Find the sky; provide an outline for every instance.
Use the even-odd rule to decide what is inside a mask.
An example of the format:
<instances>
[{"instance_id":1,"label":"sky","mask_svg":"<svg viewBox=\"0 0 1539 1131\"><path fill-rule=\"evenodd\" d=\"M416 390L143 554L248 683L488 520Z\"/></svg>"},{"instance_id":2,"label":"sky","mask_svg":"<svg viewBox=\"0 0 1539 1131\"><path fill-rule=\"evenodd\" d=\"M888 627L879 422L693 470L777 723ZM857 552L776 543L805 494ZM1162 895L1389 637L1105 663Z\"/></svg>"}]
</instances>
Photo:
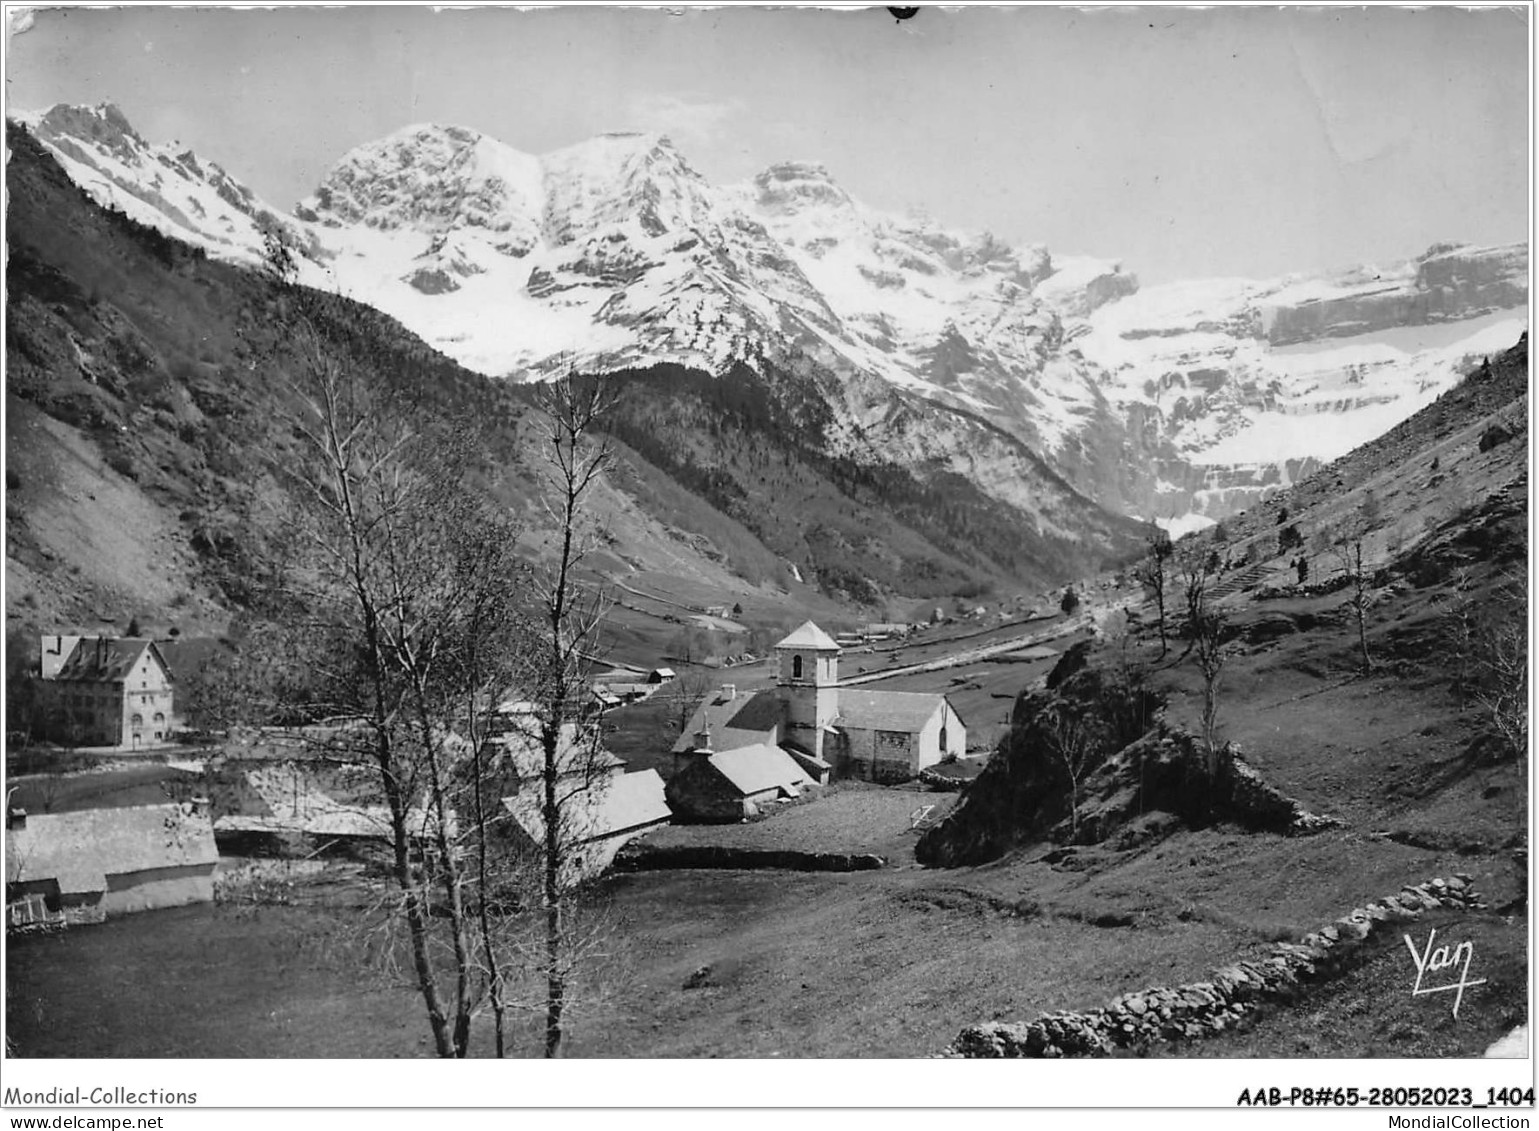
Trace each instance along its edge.
<instances>
[{"instance_id":1,"label":"sky","mask_svg":"<svg viewBox=\"0 0 1539 1131\"><path fill-rule=\"evenodd\" d=\"M178 141L220 164L274 206L289 210L349 148L419 122L468 125L529 153L547 152L611 129L666 132L693 167L716 184L743 180L781 159L817 160L855 197L880 210L926 212L942 223L1066 253L1116 258L1146 283L1217 275L1257 277L1408 259L1443 239L1494 244L1528 239L1530 24L1526 8L1226 7L1203 10L1155 6L1092 10L1041 6L928 8L900 23L883 9L562 7L525 11L503 7L442 10L394 4L388 7L236 9L158 7L39 9L7 43L5 88L8 109L113 100L148 141Z\"/></svg>"}]
</instances>

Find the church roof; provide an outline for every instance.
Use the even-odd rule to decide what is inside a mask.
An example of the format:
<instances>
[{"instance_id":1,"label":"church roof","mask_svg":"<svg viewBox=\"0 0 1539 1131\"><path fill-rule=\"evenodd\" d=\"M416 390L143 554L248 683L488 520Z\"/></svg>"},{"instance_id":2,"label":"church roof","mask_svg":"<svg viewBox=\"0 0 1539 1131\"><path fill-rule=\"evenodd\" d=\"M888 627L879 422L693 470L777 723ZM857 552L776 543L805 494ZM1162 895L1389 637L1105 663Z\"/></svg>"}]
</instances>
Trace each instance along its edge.
<instances>
[{"instance_id":1,"label":"church roof","mask_svg":"<svg viewBox=\"0 0 1539 1131\"><path fill-rule=\"evenodd\" d=\"M722 750L774 742L783 716L781 701L774 691L765 689L746 696L735 696L728 700L718 691L699 707L672 747L673 753L683 753L695 748L697 733L708 728L712 748Z\"/></svg>"},{"instance_id":2,"label":"church roof","mask_svg":"<svg viewBox=\"0 0 1539 1131\"><path fill-rule=\"evenodd\" d=\"M791 648L798 648L831 651L839 651L839 645L812 621L808 620L796 629L792 633L775 645L776 649Z\"/></svg>"},{"instance_id":3,"label":"church roof","mask_svg":"<svg viewBox=\"0 0 1539 1131\"><path fill-rule=\"evenodd\" d=\"M921 730L946 701L944 694L933 693L868 690L857 688L839 688L836 726L862 730L877 729L912 733Z\"/></svg>"}]
</instances>

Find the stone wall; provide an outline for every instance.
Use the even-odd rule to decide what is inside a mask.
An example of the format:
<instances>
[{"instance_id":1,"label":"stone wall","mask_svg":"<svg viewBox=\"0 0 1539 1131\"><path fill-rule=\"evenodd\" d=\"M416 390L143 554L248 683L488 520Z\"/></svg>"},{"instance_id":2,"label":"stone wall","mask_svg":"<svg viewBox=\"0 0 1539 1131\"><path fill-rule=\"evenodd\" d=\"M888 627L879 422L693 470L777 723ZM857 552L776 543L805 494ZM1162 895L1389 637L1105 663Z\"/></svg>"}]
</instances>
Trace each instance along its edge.
<instances>
[{"instance_id":1,"label":"stone wall","mask_svg":"<svg viewBox=\"0 0 1539 1131\"><path fill-rule=\"evenodd\" d=\"M913 779L915 758L913 750L914 736L906 733L844 727L843 732L846 740L843 751L844 763L843 775L852 779L887 784L901 783Z\"/></svg>"},{"instance_id":2,"label":"stone wall","mask_svg":"<svg viewBox=\"0 0 1539 1131\"><path fill-rule=\"evenodd\" d=\"M1215 971L1208 981L1173 987L1157 987L1123 995L1102 1008L1087 1012L1052 1011L1028 1023L989 1022L965 1028L943 1055L967 1058L1105 1056L1116 1050L1161 1041L1197 1038L1226 1029L1259 1006L1292 996L1302 986L1323 982L1348 970L1359 958L1367 942L1386 930L1418 919L1423 911L1444 907L1463 909L1484 907L1467 874L1457 873L1450 879L1434 879L1358 908L1297 943L1276 943L1265 958L1238 962Z\"/></svg>"},{"instance_id":3,"label":"stone wall","mask_svg":"<svg viewBox=\"0 0 1539 1131\"><path fill-rule=\"evenodd\" d=\"M937 791L944 792L958 792L970 783L970 779L963 779L944 775L931 768L927 768L920 771L917 779L922 783Z\"/></svg>"},{"instance_id":4,"label":"stone wall","mask_svg":"<svg viewBox=\"0 0 1539 1131\"><path fill-rule=\"evenodd\" d=\"M882 869L888 864L883 857L872 854L856 854L754 849L714 845L661 847L642 844L629 846L615 860L615 871L633 871L679 869L778 869L804 871L850 872Z\"/></svg>"}]
</instances>

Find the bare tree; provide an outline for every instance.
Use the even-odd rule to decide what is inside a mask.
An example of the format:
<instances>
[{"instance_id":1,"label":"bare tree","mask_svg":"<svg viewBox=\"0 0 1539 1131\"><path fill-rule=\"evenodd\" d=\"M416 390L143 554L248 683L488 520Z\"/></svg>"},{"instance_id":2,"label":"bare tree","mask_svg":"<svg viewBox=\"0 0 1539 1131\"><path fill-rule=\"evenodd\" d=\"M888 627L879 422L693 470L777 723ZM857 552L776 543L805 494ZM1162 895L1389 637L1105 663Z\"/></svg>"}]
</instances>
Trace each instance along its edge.
<instances>
[{"instance_id":1,"label":"bare tree","mask_svg":"<svg viewBox=\"0 0 1539 1131\"><path fill-rule=\"evenodd\" d=\"M1464 685L1489 715L1491 723L1514 756L1525 756L1528 748L1528 658L1527 591L1524 577L1504 574L1495 587L1478 602L1469 594L1459 594L1455 617L1456 648L1465 660Z\"/></svg>"},{"instance_id":2,"label":"bare tree","mask_svg":"<svg viewBox=\"0 0 1539 1131\"><path fill-rule=\"evenodd\" d=\"M1101 749L1099 736L1090 720L1064 709L1061 705L1049 709L1045 730L1049 748L1064 770L1069 786L1070 824L1070 842L1078 840L1080 786L1083 778L1099 764Z\"/></svg>"},{"instance_id":3,"label":"bare tree","mask_svg":"<svg viewBox=\"0 0 1539 1131\"><path fill-rule=\"evenodd\" d=\"M1526 617L1512 616L1488 621L1480 638L1479 655L1483 678L1476 693L1477 698L1487 710L1494 725L1514 755L1524 757L1528 748L1528 638Z\"/></svg>"},{"instance_id":4,"label":"bare tree","mask_svg":"<svg viewBox=\"0 0 1539 1131\"><path fill-rule=\"evenodd\" d=\"M284 504L267 535L274 562L268 614L280 627L306 714L345 718L343 725L308 728L307 738L332 756L372 766L384 807L392 886L384 929L404 921L414 980L423 1000L438 1056L463 1058L469 1051L472 1022L489 989L495 998L501 983L487 925L485 846L488 820L479 747L486 734L492 687L511 681L524 639L513 529L505 516L467 486L472 458L464 422L423 420L419 405L404 403L393 374L375 364L333 300L294 287L291 266L279 250L272 257L279 338L262 355L281 371L292 406L287 423L297 446L269 469L284 491ZM293 687L279 680L274 699L294 703Z\"/></svg>"},{"instance_id":5,"label":"bare tree","mask_svg":"<svg viewBox=\"0 0 1539 1131\"><path fill-rule=\"evenodd\" d=\"M1219 760L1216 725L1220 676L1226 658L1224 653L1225 617L1215 606L1209 591L1211 578L1216 568L1215 556L1196 542L1184 547L1178 557L1186 609L1186 633L1204 682L1202 720L1202 727L1206 758L1205 767L1210 783L1216 780Z\"/></svg>"},{"instance_id":6,"label":"bare tree","mask_svg":"<svg viewBox=\"0 0 1539 1131\"><path fill-rule=\"evenodd\" d=\"M1366 637L1366 613L1370 598L1369 588L1370 578L1364 567L1362 535L1350 535L1336 546L1335 552L1339 566L1348 584L1348 603L1353 613L1357 631L1364 672L1372 672L1372 660Z\"/></svg>"},{"instance_id":7,"label":"bare tree","mask_svg":"<svg viewBox=\"0 0 1539 1131\"><path fill-rule=\"evenodd\" d=\"M1381 513L1379 500L1370 492L1359 507L1357 513L1343 528L1333 548L1340 568L1348 584L1348 601L1356 624L1364 672L1372 672L1372 660L1366 636L1366 615L1371 596L1371 575L1364 565L1364 540Z\"/></svg>"},{"instance_id":8,"label":"bare tree","mask_svg":"<svg viewBox=\"0 0 1539 1131\"><path fill-rule=\"evenodd\" d=\"M1166 620L1166 595L1169 572L1168 563L1174 552L1174 547L1168 535L1161 529L1148 536L1146 554L1135 569L1135 577L1154 599L1156 605L1161 646L1160 659L1164 658L1168 651Z\"/></svg>"},{"instance_id":9,"label":"bare tree","mask_svg":"<svg viewBox=\"0 0 1539 1131\"><path fill-rule=\"evenodd\" d=\"M670 708L668 722L670 740L683 734L695 712L710 693L712 682L705 672L689 671L680 674L673 682L669 690Z\"/></svg>"},{"instance_id":10,"label":"bare tree","mask_svg":"<svg viewBox=\"0 0 1539 1131\"><path fill-rule=\"evenodd\" d=\"M542 755L540 813L543 827L541 905L543 917L544 1055L552 1058L559 1054L573 971L586 948L569 920L571 896L583 873L572 858L583 837L585 816L593 808L593 792L602 787L601 716L588 693L591 657L600 651L599 631L611 601L595 584L583 585L580 576L583 560L595 541L585 512L591 495L613 458L605 423L614 403L614 390L604 380L567 375L542 387L537 402L543 416L541 438L548 476L547 504L556 542L552 557L540 576L541 640L531 672L533 700L538 704L538 738Z\"/></svg>"}]
</instances>

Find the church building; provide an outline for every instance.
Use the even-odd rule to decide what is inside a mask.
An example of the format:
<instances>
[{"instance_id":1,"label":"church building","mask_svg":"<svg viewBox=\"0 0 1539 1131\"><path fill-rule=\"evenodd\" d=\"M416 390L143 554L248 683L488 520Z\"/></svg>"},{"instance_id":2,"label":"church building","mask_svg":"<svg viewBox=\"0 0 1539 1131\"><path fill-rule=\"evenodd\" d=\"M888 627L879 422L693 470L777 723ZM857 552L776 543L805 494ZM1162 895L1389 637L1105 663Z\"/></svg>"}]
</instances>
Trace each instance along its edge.
<instances>
[{"instance_id":1,"label":"church building","mask_svg":"<svg viewBox=\"0 0 1539 1131\"><path fill-rule=\"evenodd\" d=\"M838 681L839 645L810 620L775 645L778 663L776 687L740 697L732 685L724 686L698 709L673 748L675 773L685 770L695 759L750 747L784 752L813 783L826 783L833 776L888 784L906 781L949 755L961 756L966 750L966 726L944 694L841 688Z\"/></svg>"}]
</instances>

